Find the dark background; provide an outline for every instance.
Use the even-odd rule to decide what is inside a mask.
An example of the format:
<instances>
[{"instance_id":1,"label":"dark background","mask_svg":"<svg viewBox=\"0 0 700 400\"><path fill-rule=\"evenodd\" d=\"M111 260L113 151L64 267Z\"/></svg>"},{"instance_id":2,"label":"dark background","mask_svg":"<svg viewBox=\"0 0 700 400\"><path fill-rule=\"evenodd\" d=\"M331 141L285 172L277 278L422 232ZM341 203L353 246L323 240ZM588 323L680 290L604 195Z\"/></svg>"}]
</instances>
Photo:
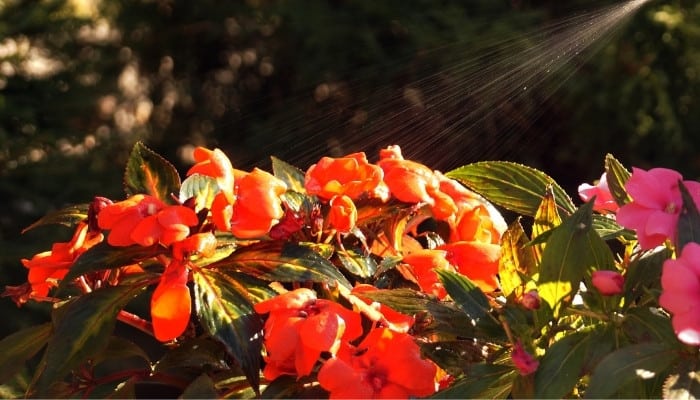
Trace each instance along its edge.
<instances>
[{"instance_id":1,"label":"dark background","mask_svg":"<svg viewBox=\"0 0 700 400\"><path fill-rule=\"evenodd\" d=\"M186 171L191 145L223 148L237 168L268 167L271 154L305 169L322 155L340 155L363 149L373 161L380 147L399 142L407 156L444 171L474 161L492 159L519 161L543 170L559 181L574 196L577 184L600 177L605 153L612 153L627 166L678 168L689 180L700 176L698 82L700 71L700 7L693 1L650 1L626 23L543 84L524 95L499 98L496 92L481 97L464 92L462 82L486 85L491 77L478 75L491 61L484 54L496 43L516 43L524 49L537 45L537 36L527 35L555 21L621 2L603 1L407 0L253 0L247 1L89 0L0 1L0 288L24 282L27 273L19 261L70 237L70 229L44 226L24 234L19 231L46 213L69 204L89 202L94 195L122 199L121 177L128 152L139 139ZM0 300L0 337L46 317L45 305L27 305L19 311L7 297ZM462 121L478 104L487 104L487 111ZM428 147L423 138L437 138Z\"/></svg>"}]
</instances>

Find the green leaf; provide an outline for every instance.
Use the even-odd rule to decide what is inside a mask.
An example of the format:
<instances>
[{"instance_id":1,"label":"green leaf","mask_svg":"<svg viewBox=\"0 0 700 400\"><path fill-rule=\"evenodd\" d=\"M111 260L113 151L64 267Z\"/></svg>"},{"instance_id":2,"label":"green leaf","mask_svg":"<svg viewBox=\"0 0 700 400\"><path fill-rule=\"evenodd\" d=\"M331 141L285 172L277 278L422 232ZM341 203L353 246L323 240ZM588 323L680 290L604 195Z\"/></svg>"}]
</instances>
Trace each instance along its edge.
<instances>
[{"instance_id":1,"label":"green leaf","mask_svg":"<svg viewBox=\"0 0 700 400\"><path fill-rule=\"evenodd\" d=\"M187 386L179 398L182 399L212 399L219 398L219 394L215 387L213 380L204 372Z\"/></svg>"},{"instance_id":2,"label":"green leaf","mask_svg":"<svg viewBox=\"0 0 700 400\"><path fill-rule=\"evenodd\" d=\"M593 214L593 228L603 240L611 240L620 237L620 236L628 240L632 240L636 238L634 232L626 229L617 224L615 220L599 214Z\"/></svg>"},{"instance_id":3,"label":"green leaf","mask_svg":"<svg viewBox=\"0 0 700 400\"><path fill-rule=\"evenodd\" d=\"M151 258L160 254L164 254L167 250L161 246L142 247L137 245L126 247L114 247L105 242L102 242L90 248L78 257L62 281L59 290L63 289L67 283L87 273L97 271L121 267L129 265Z\"/></svg>"},{"instance_id":4,"label":"green leaf","mask_svg":"<svg viewBox=\"0 0 700 400\"><path fill-rule=\"evenodd\" d=\"M617 350L602 359L592 374L585 394L585 398L607 398L614 394L627 383L638 382L654 378L672 364L678 360L679 355L678 351L669 348L667 344L655 342L645 342L624 347Z\"/></svg>"},{"instance_id":5,"label":"green leaf","mask_svg":"<svg viewBox=\"0 0 700 400\"><path fill-rule=\"evenodd\" d=\"M441 399L464 399L477 398L504 399L509 397L512 382L515 376L514 370L511 366L494 364L487 364L476 364L471 367L465 376L459 379L446 389L436 393L432 398Z\"/></svg>"},{"instance_id":6,"label":"green leaf","mask_svg":"<svg viewBox=\"0 0 700 400\"><path fill-rule=\"evenodd\" d=\"M676 372L670 374L664 382L662 391L664 399L677 399L688 400L700 398L700 372L697 359L683 359Z\"/></svg>"},{"instance_id":7,"label":"green leaf","mask_svg":"<svg viewBox=\"0 0 700 400\"><path fill-rule=\"evenodd\" d=\"M286 183L288 190L290 190L299 193L306 193L305 184L305 173L296 167L281 160L273 156L271 157L272 163L273 175Z\"/></svg>"},{"instance_id":8,"label":"green leaf","mask_svg":"<svg viewBox=\"0 0 700 400\"><path fill-rule=\"evenodd\" d=\"M279 241L265 241L238 249L228 257L209 266L210 268L233 269L260 279L271 281L292 282L307 281L332 283L337 282L346 287L351 288L350 284L347 280L333 264L308 247L291 242Z\"/></svg>"},{"instance_id":9,"label":"green leaf","mask_svg":"<svg viewBox=\"0 0 700 400\"><path fill-rule=\"evenodd\" d=\"M568 214L574 213L576 208L571 199L566 193L551 177L536 169L512 162L496 161L487 161L467 165L451 171L446 174L450 178L457 179L469 188L480 194L493 203L520 214L534 216L537 211L548 186L551 186L558 208Z\"/></svg>"},{"instance_id":10,"label":"green leaf","mask_svg":"<svg viewBox=\"0 0 700 400\"><path fill-rule=\"evenodd\" d=\"M147 282L127 286L117 286L104 288L85 294L55 310L56 316L54 322L53 336L49 339L46 352L38 371L38 378L35 388L39 397L46 396L52 384L60 381L73 369L86 359L97 355L107 346L116 322L116 316L126 305L133 298L141 291Z\"/></svg>"},{"instance_id":11,"label":"green leaf","mask_svg":"<svg viewBox=\"0 0 700 400\"><path fill-rule=\"evenodd\" d=\"M207 332L224 344L231 356L238 362L256 393L258 393L261 358L263 325L260 316L254 312L245 287L225 274L213 269L199 269L194 271L195 301L195 306L199 320Z\"/></svg>"},{"instance_id":12,"label":"green leaf","mask_svg":"<svg viewBox=\"0 0 700 400\"><path fill-rule=\"evenodd\" d=\"M544 243L537 240L545 233L550 232L556 227L560 225L562 221L557 209L555 198L551 186L547 186L545 194L534 217L534 221L532 227L532 236L535 243L531 244L534 251L535 260L541 261L541 255L546 245L546 240Z\"/></svg>"},{"instance_id":13,"label":"green leaf","mask_svg":"<svg viewBox=\"0 0 700 400\"><path fill-rule=\"evenodd\" d=\"M453 304L441 301L436 298L411 289L388 289L362 293L362 296L385 305L406 315L415 316L416 320L412 329L414 336L432 337L439 337L445 340L451 340L458 337L474 337L476 333L474 327L468 319L464 317L463 311ZM491 340L496 340L494 336Z\"/></svg>"},{"instance_id":14,"label":"green leaf","mask_svg":"<svg viewBox=\"0 0 700 400\"><path fill-rule=\"evenodd\" d=\"M185 179L180 187L178 199L182 203L194 197L195 201L194 208L197 213L203 209L210 209L215 196L220 192L220 189L216 179L209 176L198 174L193 174Z\"/></svg>"},{"instance_id":15,"label":"green leaf","mask_svg":"<svg viewBox=\"0 0 700 400\"><path fill-rule=\"evenodd\" d=\"M650 297L656 302L656 296L650 295L650 292L661 291L660 279L662 268L664 261L670 258L672 254L671 250L663 247L662 249L646 254L628 265L625 277L624 290L625 298L624 305L628 307L638 302L643 302L644 297Z\"/></svg>"},{"instance_id":16,"label":"green leaf","mask_svg":"<svg viewBox=\"0 0 700 400\"><path fill-rule=\"evenodd\" d=\"M33 326L23 329L3 338L0 342L0 365L3 365L0 369L0 383L4 383L18 373L25 367L25 362L31 358L41 350L46 344L52 331L52 327L50 323L46 323L41 325Z\"/></svg>"},{"instance_id":17,"label":"green leaf","mask_svg":"<svg viewBox=\"0 0 700 400\"><path fill-rule=\"evenodd\" d=\"M535 375L535 398L567 398L582 375L585 360L591 340L590 332L581 331L573 333L554 343L540 360L540 364Z\"/></svg>"},{"instance_id":18,"label":"green leaf","mask_svg":"<svg viewBox=\"0 0 700 400\"><path fill-rule=\"evenodd\" d=\"M59 224L72 227L87 218L89 204L79 204L51 212L42 217L38 220L22 230L22 234L30 230L40 226L52 224Z\"/></svg>"},{"instance_id":19,"label":"green leaf","mask_svg":"<svg viewBox=\"0 0 700 400\"><path fill-rule=\"evenodd\" d=\"M377 264L371 256L363 254L354 250L338 250L336 253L341 263L346 270L355 275L363 278L367 278L373 275L377 269Z\"/></svg>"},{"instance_id":20,"label":"green leaf","mask_svg":"<svg viewBox=\"0 0 700 400\"><path fill-rule=\"evenodd\" d=\"M524 289L526 282L522 278L530 278L536 272L537 268L532 247L528 246L528 239L519 220L515 220L503 234L501 242L501 250L502 254L499 263L499 279L504 296L508 297L512 293L519 288Z\"/></svg>"},{"instance_id":21,"label":"green leaf","mask_svg":"<svg viewBox=\"0 0 700 400\"><path fill-rule=\"evenodd\" d=\"M622 328L629 339L633 342L642 342L649 341L680 345L673 330L669 317L662 316L658 310L647 307L634 307L625 314L622 324Z\"/></svg>"},{"instance_id":22,"label":"green leaf","mask_svg":"<svg viewBox=\"0 0 700 400\"><path fill-rule=\"evenodd\" d=\"M224 361L226 351L223 344L219 341L206 336L187 340L181 343L176 347L169 349L155 365L153 371L157 373L172 373L180 369L191 369L195 370L210 369L223 369L227 367Z\"/></svg>"},{"instance_id":23,"label":"green leaf","mask_svg":"<svg viewBox=\"0 0 700 400\"><path fill-rule=\"evenodd\" d=\"M491 313L491 307L487 298L480 288L463 275L453 272L441 269L437 269L436 271L444 286L446 291L455 302L467 315L470 319L473 325L489 332L500 332L502 328L499 322Z\"/></svg>"},{"instance_id":24,"label":"green leaf","mask_svg":"<svg viewBox=\"0 0 700 400\"><path fill-rule=\"evenodd\" d=\"M128 159L124 179L125 188L127 195L132 196L136 194L148 194L157 198L166 203L174 203L171 194L179 192L180 184L180 178L177 171L173 165L162 157L147 147L141 142L137 142L134 146Z\"/></svg>"},{"instance_id":25,"label":"green leaf","mask_svg":"<svg viewBox=\"0 0 700 400\"><path fill-rule=\"evenodd\" d=\"M630 199L625 188L625 185L630 176L629 171L614 157L610 154L607 154L605 158L605 168L608 187L613 198L614 198L618 205L623 205L629 202Z\"/></svg>"},{"instance_id":26,"label":"green leaf","mask_svg":"<svg viewBox=\"0 0 700 400\"><path fill-rule=\"evenodd\" d=\"M698 212L698 208L686 187L680 180L678 183L683 202L682 208L679 216L677 228L678 232L677 237L677 249L681 249L689 242L700 243L700 213Z\"/></svg>"},{"instance_id":27,"label":"green leaf","mask_svg":"<svg viewBox=\"0 0 700 400\"><path fill-rule=\"evenodd\" d=\"M611 269L614 263L612 253L605 243L592 228L592 202L588 202L554 230L546 244L541 260L538 288L541 299L548 303L552 309L555 317L559 315L560 308L571 301L584 275L588 271L598 269Z\"/></svg>"},{"instance_id":28,"label":"green leaf","mask_svg":"<svg viewBox=\"0 0 700 400\"><path fill-rule=\"evenodd\" d=\"M108 344L103 351L91 358L92 365L96 365L104 361L109 360L132 358L137 358L146 361L146 364L150 367L150 357L143 348L131 341L121 337L111 336Z\"/></svg>"}]
</instances>

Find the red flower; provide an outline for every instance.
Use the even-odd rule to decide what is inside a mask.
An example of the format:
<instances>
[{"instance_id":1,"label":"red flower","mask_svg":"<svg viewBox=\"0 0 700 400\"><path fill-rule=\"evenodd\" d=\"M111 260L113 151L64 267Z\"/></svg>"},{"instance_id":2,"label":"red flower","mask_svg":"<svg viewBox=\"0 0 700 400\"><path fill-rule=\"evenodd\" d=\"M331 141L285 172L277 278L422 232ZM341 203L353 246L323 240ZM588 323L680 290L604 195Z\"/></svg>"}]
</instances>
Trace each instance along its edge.
<instances>
[{"instance_id":1,"label":"red flower","mask_svg":"<svg viewBox=\"0 0 700 400\"><path fill-rule=\"evenodd\" d=\"M350 197L345 195L340 195L338 196L334 196L330 201L330 210L327 219L328 225L335 229L341 233L348 233L354 228L357 221L358 215L355 205Z\"/></svg>"},{"instance_id":2,"label":"red flower","mask_svg":"<svg viewBox=\"0 0 700 400\"><path fill-rule=\"evenodd\" d=\"M600 270L592 272L592 284L603 296L610 296L619 294L623 292L624 282L624 277L619 272L610 270Z\"/></svg>"},{"instance_id":3,"label":"red flower","mask_svg":"<svg viewBox=\"0 0 700 400\"><path fill-rule=\"evenodd\" d=\"M43 252L35 255L31 260L25 259L21 260L24 266L29 269L28 278L28 283L31 285L32 295L43 297L47 296L50 287L56 286L58 280L62 279L66 274L77 258L91 247L101 242L104 238L101 233L90 233L88 227L88 223L82 222L77 225L76 230L70 242L53 244L51 251Z\"/></svg>"},{"instance_id":4,"label":"red flower","mask_svg":"<svg viewBox=\"0 0 700 400\"><path fill-rule=\"evenodd\" d=\"M191 311L191 298L189 289L187 285L188 277L188 271L184 262L177 260L172 260L167 266L151 298L151 314L155 338L163 342L173 340L182 334L185 330L189 322Z\"/></svg>"},{"instance_id":5,"label":"red flower","mask_svg":"<svg viewBox=\"0 0 700 400\"><path fill-rule=\"evenodd\" d=\"M322 299L317 299L315 293L309 289L301 288L259 303L254 306L257 313L269 315L264 327L265 334L266 364L263 372L266 379L271 381L283 374L294 375L301 377L310 374L322 352L337 353L342 345L360 336L362 332L360 315L334 302Z\"/></svg>"},{"instance_id":6,"label":"red flower","mask_svg":"<svg viewBox=\"0 0 700 400\"><path fill-rule=\"evenodd\" d=\"M692 242L684 246L676 260L670 259L664 262L661 278L662 292L659 298L660 305L672 314L672 325L679 340L687 344L695 346L700 345L700 295L700 245Z\"/></svg>"},{"instance_id":7,"label":"red flower","mask_svg":"<svg viewBox=\"0 0 700 400\"><path fill-rule=\"evenodd\" d=\"M646 171L634 167L632 174L625 186L633 201L623 206L618 210L616 218L618 223L623 226L636 231L639 244L642 249L650 249L662 244L668 239L675 243L678 219L682 206L682 199L678 183L683 178L680 174L673 170L662 168L656 168ZM700 183L691 181L683 181L696 204L700 202Z\"/></svg>"},{"instance_id":8,"label":"red flower","mask_svg":"<svg viewBox=\"0 0 700 400\"><path fill-rule=\"evenodd\" d=\"M539 365L539 361L530 354L523 348L522 344L518 341L514 346L511 355L512 361L518 370L521 375L525 376L534 373L538 369Z\"/></svg>"},{"instance_id":9,"label":"red flower","mask_svg":"<svg viewBox=\"0 0 700 400\"><path fill-rule=\"evenodd\" d=\"M138 243L132 237L132 233L138 224L147 217L155 214L160 210L165 207L165 204L156 198L148 195L141 194L137 194L123 201L107 205L99 211L97 218L98 226L102 229L110 230L107 241L111 246L128 246Z\"/></svg>"},{"instance_id":10,"label":"red flower","mask_svg":"<svg viewBox=\"0 0 700 400\"><path fill-rule=\"evenodd\" d=\"M398 146L389 146L388 148L381 150L378 164L384 172L384 181L388 187L392 195L400 201L410 203L426 203L432 205L436 203L431 194L439 190L439 182L433 171L423 165L416 162L404 159Z\"/></svg>"},{"instance_id":11,"label":"red flower","mask_svg":"<svg viewBox=\"0 0 700 400\"><path fill-rule=\"evenodd\" d=\"M597 184L593 186L587 183L579 184L578 191L579 195L584 202L590 201L594 196L595 198L593 209L601 213L614 213L620 208L610 192L607 182L606 173L603 173L600 178Z\"/></svg>"},{"instance_id":12,"label":"red flower","mask_svg":"<svg viewBox=\"0 0 700 400\"><path fill-rule=\"evenodd\" d=\"M398 269L406 278L418 284L421 290L425 293L435 295L442 300L447 294L444 287L437 274L435 269L445 269L451 271L456 271L446 258L448 251L440 250L420 250L411 253L404 256L401 264Z\"/></svg>"},{"instance_id":13,"label":"red flower","mask_svg":"<svg viewBox=\"0 0 700 400\"><path fill-rule=\"evenodd\" d=\"M496 290L498 287L498 282L496 278L500 256L500 245L494 244L465 241L460 241L443 245L437 248L447 252L446 259L456 268L458 272L466 276L484 291L489 292Z\"/></svg>"},{"instance_id":14,"label":"red flower","mask_svg":"<svg viewBox=\"0 0 700 400\"><path fill-rule=\"evenodd\" d=\"M358 398L392 398L397 399L432 395L436 390L436 381L437 367L429 360L421 358L420 349L409 334L393 332L385 327L371 330L355 351L343 357L332 358L325 362L317 375L320 386L329 391L331 399Z\"/></svg>"},{"instance_id":15,"label":"red flower","mask_svg":"<svg viewBox=\"0 0 700 400\"><path fill-rule=\"evenodd\" d=\"M262 170L256 169L237 180L236 199L231 210L230 229L234 236L247 239L260 237L265 235L270 231L271 227L277 224L284 215L284 210L281 205L281 200L280 196L286 192L287 186L283 181Z\"/></svg>"},{"instance_id":16,"label":"red flower","mask_svg":"<svg viewBox=\"0 0 700 400\"><path fill-rule=\"evenodd\" d=\"M219 149L210 150L203 147L196 147L193 155L196 162L187 172L187 176L197 173L203 175L211 177L216 179L219 186L222 191L231 203L233 201L234 181L233 167L228 157Z\"/></svg>"},{"instance_id":17,"label":"red flower","mask_svg":"<svg viewBox=\"0 0 700 400\"><path fill-rule=\"evenodd\" d=\"M150 246L157 243L167 246L179 241L183 240L189 236L190 232L189 228L198 224L198 219L196 213L190 208L178 205L166 206L157 212L142 219L133 229L130 236L133 241L143 246Z\"/></svg>"},{"instance_id":18,"label":"red flower","mask_svg":"<svg viewBox=\"0 0 700 400\"><path fill-rule=\"evenodd\" d=\"M355 200L364 195L385 200L388 196L388 191L382 180L384 175L378 166L370 164L367 159L365 153L361 152L338 158L324 157L320 159L318 163L311 166L307 171L305 177L305 188L309 194L316 195L323 199L330 199L336 195L345 195Z\"/></svg>"}]
</instances>

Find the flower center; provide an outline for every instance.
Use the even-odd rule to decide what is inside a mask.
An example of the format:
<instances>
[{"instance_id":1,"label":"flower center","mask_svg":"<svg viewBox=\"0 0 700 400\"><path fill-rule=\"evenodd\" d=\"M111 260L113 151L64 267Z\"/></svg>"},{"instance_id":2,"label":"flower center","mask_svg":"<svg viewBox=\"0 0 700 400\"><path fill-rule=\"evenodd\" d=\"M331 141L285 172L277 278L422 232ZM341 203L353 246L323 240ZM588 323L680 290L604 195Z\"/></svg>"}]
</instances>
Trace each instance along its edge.
<instances>
[{"instance_id":1,"label":"flower center","mask_svg":"<svg viewBox=\"0 0 700 400\"><path fill-rule=\"evenodd\" d=\"M664 212L671 214L675 214L678 210L678 208L675 203L672 202L667 204L664 210Z\"/></svg>"}]
</instances>

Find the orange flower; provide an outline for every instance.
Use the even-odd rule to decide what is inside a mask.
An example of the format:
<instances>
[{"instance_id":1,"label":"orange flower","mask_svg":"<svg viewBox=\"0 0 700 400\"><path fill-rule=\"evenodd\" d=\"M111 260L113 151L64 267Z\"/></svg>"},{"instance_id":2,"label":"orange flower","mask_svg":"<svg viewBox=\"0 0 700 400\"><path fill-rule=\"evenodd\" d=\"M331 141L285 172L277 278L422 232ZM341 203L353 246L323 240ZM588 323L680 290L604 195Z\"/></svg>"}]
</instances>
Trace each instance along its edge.
<instances>
[{"instance_id":1,"label":"orange flower","mask_svg":"<svg viewBox=\"0 0 700 400\"><path fill-rule=\"evenodd\" d=\"M332 358L325 362L317 375L320 386L329 391L331 399L358 398L389 398L396 399L426 396L435 393L436 387L435 380L438 368L429 360L421 358L420 349L409 334L394 332L385 328L371 330L354 352L345 357Z\"/></svg>"},{"instance_id":2,"label":"orange flower","mask_svg":"<svg viewBox=\"0 0 700 400\"><path fill-rule=\"evenodd\" d=\"M416 162L404 159L401 153L399 146L390 146L380 152L380 160L378 164L384 172L384 181L387 185L392 195L402 202L413 203L417 203L421 202L433 205L435 202L431 194L439 189L439 182L433 171L423 165Z\"/></svg>"},{"instance_id":3,"label":"orange flower","mask_svg":"<svg viewBox=\"0 0 700 400\"><path fill-rule=\"evenodd\" d=\"M336 195L346 195L355 201L363 195L386 200L388 196L387 189L382 180L383 176L382 170L377 166L369 163L364 152L350 154L340 158L323 157L308 169L305 176L305 187L308 193L324 199L329 199Z\"/></svg>"},{"instance_id":4,"label":"orange flower","mask_svg":"<svg viewBox=\"0 0 700 400\"><path fill-rule=\"evenodd\" d=\"M327 217L329 225L341 233L348 233L353 229L357 221L358 214L355 205L350 197L343 195L335 195L330 201L330 210Z\"/></svg>"},{"instance_id":5,"label":"orange flower","mask_svg":"<svg viewBox=\"0 0 700 400\"><path fill-rule=\"evenodd\" d=\"M188 277L188 271L185 264L181 261L177 260L172 260L166 267L160 281L151 298L151 314L155 338L163 342L173 340L182 334L185 330L189 322L191 311L191 298L189 289L187 285Z\"/></svg>"},{"instance_id":6,"label":"orange flower","mask_svg":"<svg viewBox=\"0 0 700 400\"><path fill-rule=\"evenodd\" d=\"M187 176L197 173L203 175L211 177L216 179L219 186L222 191L227 197L230 203L233 201L234 181L233 167L228 157L219 149L210 150L203 147L196 147L193 155L196 162L187 172Z\"/></svg>"},{"instance_id":7,"label":"orange flower","mask_svg":"<svg viewBox=\"0 0 700 400\"><path fill-rule=\"evenodd\" d=\"M287 186L283 181L262 170L256 168L251 172L237 180L236 200L231 211L230 230L235 237L248 239L260 237L265 235L270 231L271 227L277 224L284 215L284 210L281 205L281 200L280 196L286 192Z\"/></svg>"},{"instance_id":8,"label":"orange flower","mask_svg":"<svg viewBox=\"0 0 700 400\"><path fill-rule=\"evenodd\" d=\"M255 305L255 311L261 314L269 313L264 329L266 350L264 374L265 378L271 381L281 375L296 375L300 377L310 374L322 352L337 353L343 344L360 336L362 332L360 315L334 302L317 298L314 292L309 289L301 288L259 303Z\"/></svg>"},{"instance_id":9,"label":"orange flower","mask_svg":"<svg viewBox=\"0 0 700 400\"><path fill-rule=\"evenodd\" d=\"M438 249L447 251L446 258L456 268L458 272L466 276L482 289L483 291L488 292L495 291L498 287L498 282L496 278L500 256L500 246L496 244L483 243L472 241L460 241L442 245Z\"/></svg>"},{"instance_id":10,"label":"orange flower","mask_svg":"<svg viewBox=\"0 0 700 400\"><path fill-rule=\"evenodd\" d=\"M504 232L503 227L497 227L487 209L483 204L470 209L464 209L457 215L456 222L452 227L451 241L475 241L483 243L487 243L498 244L502 234Z\"/></svg>"},{"instance_id":11,"label":"orange flower","mask_svg":"<svg viewBox=\"0 0 700 400\"><path fill-rule=\"evenodd\" d=\"M366 316L375 322L383 323L384 326L397 332L407 332L413 325L415 321L414 317L406 315L397 311L392 308L378 302L374 302L370 299L363 296L361 294L375 292L381 290L370 284L359 284L352 289L351 293L371 307L371 313L365 313Z\"/></svg>"},{"instance_id":12,"label":"orange flower","mask_svg":"<svg viewBox=\"0 0 700 400\"><path fill-rule=\"evenodd\" d=\"M98 226L103 229L110 230L107 241L111 246L128 246L138 243L132 237L132 233L138 224L147 217L155 214L160 210L165 207L165 204L156 198L148 195L141 194L137 194L123 201L107 205L99 211L97 218Z\"/></svg>"},{"instance_id":13,"label":"orange flower","mask_svg":"<svg viewBox=\"0 0 700 400\"><path fill-rule=\"evenodd\" d=\"M28 281L31 286L32 294L40 297L44 297L48 294L50 287L56 286L57 281L63 278L78 257L93 246L101 242L104 238L101 233L93 233L89 232L88 223L82 222L77 225L76 230L70 242L64 243L55 243L52 247L52 251L43 252L35 255L31 260L25 259L21 260L24 266L29 269L28 277Z\"/></svg>"},{"instance_id":14,"label":"orange flower","mask_svg":"<svg viewBox=\"0 0 700 400\"><path fill-rule=\"evenodd\" d=\"M444 250L420 250L411 253L404 256L402 262L398 268L404 277L418 284L421 290L425 293L435 295L442 300L447 294L444 287L437 274L435 269L445 269L451 271L455 270L446 257L448 252Z\"/></svg>"},{"instance_id":15,"label":"orange flower","mask_svg":"<svg viewBox=\"0 0 700 400\"><path fill-rule=\"evenodd\" d=\"M153 214L142 219L134 228L130 235L132 240L143 246L150 246L156 243L168 246L178 241L183 240L189 236L190 232L189 227L195 226L199 223L196 213L190 208L178 205L167 206Z\"/></svg>"}]
</instances>

